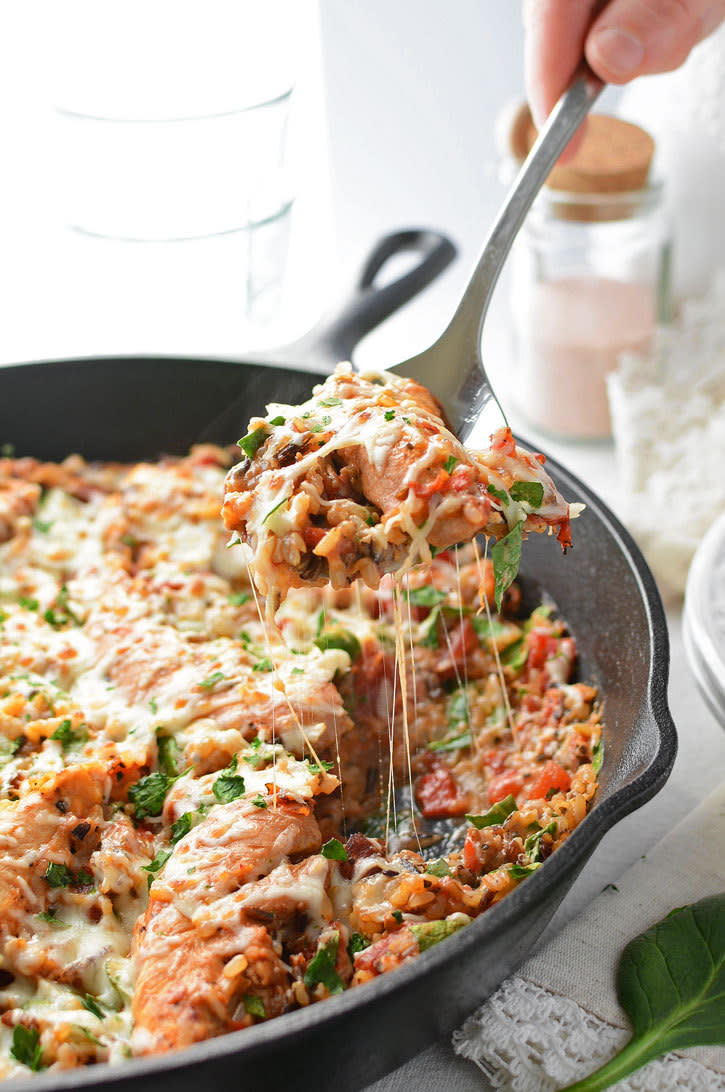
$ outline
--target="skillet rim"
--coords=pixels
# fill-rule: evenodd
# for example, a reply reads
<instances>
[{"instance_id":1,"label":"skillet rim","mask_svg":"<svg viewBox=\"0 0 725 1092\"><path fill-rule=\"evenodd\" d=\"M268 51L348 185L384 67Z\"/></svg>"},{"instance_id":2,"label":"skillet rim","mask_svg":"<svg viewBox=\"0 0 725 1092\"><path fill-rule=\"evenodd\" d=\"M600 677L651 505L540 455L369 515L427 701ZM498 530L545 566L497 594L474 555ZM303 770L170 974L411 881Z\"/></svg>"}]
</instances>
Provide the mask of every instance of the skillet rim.
<instances>
[{"instance_id":1,"label":"skillet rim","mask_svg":"<svg viewBox=\"0 0 725 1092\"><path fill-rule=\"evenodd\" d=\"M549 893L563 887L563 899L580 867L591 857L603 836L621 819L644 804L661 789L670 774L677 751L676 729L668 706L669 642L665 613L655 580L634 540L604 502L562 464L547 455L547 466L559 483L563 478L566 490L579 495L602 524L632 572L648 625L648 681L640 700L639 718L655 730L656 736L649 749L650 758L644 770L599 802L545 865L508 896L466 927L389 975L384 975L362 988L337 996L330 1007L315 1005L283 1015L270 1021L195 1044L177 1052L25 1077L12 1077L12 1088L24 1092L121 1085L124 1081L145 1080L235 1057L243 1064L245 1056L261 1057L278 1042L299 1040L315 1025L334 1025L356 1011L406 991L416 979L431 979L444 964L465 960L470 950L505 939L506 928L513 919L522 918ZM141 359L219 364L233 366L258 363L250 358L182 357L171 354L151 355ZM38 368L38 363L56 366L65 362L51 360L4 365L0 370L0 389L4 370ZM70 359L70 364L123 361L131 358L113 355ZM311 377L324 374L304 369Z\"/></svg>"}]
</instances>

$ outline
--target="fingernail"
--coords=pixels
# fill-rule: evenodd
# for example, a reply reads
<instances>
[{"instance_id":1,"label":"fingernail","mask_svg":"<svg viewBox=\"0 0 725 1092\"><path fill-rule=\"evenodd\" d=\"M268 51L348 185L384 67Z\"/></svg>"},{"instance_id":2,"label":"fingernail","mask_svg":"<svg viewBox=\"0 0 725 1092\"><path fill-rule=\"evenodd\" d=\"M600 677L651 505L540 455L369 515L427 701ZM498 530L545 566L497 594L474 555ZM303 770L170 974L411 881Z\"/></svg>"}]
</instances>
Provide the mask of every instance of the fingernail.
<instances>
[{"instance_id":1,"label":"fingernail","mask_svg":"<svg viewBox=\"0 0 725 1092\"><path fill-rule=\"evenodd\" d=\"M616 76L626 77L636 70L644 58L644 46L639 39L627 31L617 28L607 28L596 32L593 36L592 44L597 54L598 60Z\"/></svg>"}]
</instances>

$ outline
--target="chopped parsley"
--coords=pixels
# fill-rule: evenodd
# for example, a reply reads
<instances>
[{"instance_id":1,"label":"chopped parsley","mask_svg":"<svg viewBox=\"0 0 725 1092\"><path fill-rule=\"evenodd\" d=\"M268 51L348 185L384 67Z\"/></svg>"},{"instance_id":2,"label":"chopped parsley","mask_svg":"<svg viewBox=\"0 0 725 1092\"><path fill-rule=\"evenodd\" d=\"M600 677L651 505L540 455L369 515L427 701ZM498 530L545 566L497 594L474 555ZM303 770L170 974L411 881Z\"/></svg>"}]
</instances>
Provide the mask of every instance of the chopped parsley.
<instances>
[{"instance_id":1,"label":"chopped parsley","mask_svg":"<svg viewBox=\"0 0 725 1092\"><path fill-rule=\"evenodd\" d=\"M344 846L337 838L332 837L321 847L321 855L330 860L343 861L348 861L348 856Z\"/></svg>"},{"instance_id":2,"label":"chopped parsley","mask_svg":"<svg viewBox=\"0 0 725 1092\"><path fill-rule=\"evenodd\" d=\"M71 885L74 881L73 873L65 864L53 862L48 863L44 877L50 887L55 888L65 887Z\"/></svg>"},{"instance_id":3,"label":"chopped parsley","mask_svg":"<svg viewBox=\"0 0 725 1092\"><path fill-rule=\"evenodd\" d=\"M253 666L252 670L256 672L270 672L274 670L274 665L272 660L268 658L259 659Z\"/></svg>"},{"instance_id":4,"label":"chopped parsley","mask_svg":"<svg viewBox=\"0 0 725 1092\"><path fill-rule=\"evenodd\" d=\"M57 918L55 909L50 909L36 915L35 914L36 919L45 923L57 929L65 929L70 928L69 924Z\"/></svg>"},{"instance_id":5,"label":"chopped parsley","mask_svg":"<svg viewBox=\"0 0 725 1092\"><path fill-rule=\"evenodd\" d=\"M55 607L48 608L43 614L44 620L54 628L58 629L72 622L78 626L82 625L82 621L73 611L68 604L69 594L67 587L63 584L56 598Z\"/></svg>"},{"instance_id":6,"label":"chopped parsley","mask_svg":"<svg viewBox=\"0 0 725 1092\"><path fill-rule=\"evenodd\" d=\"M150 710L154 716L158 714L158 708L157 704L156 699L152 697L149 703Z\"/></svg>"},{"instance_id":7,"label":"chopped parsley","mask_svg":"<svg viewBox=\"0 0 725 1092\"><path fill-rule=\"evenodd\" d=\"M510 794L503 799L495 804L485 813L481 815L466 815L467 820L477 829L482 829L490 826L502 824L508 816L517 810L517 804L514 796Z\"/></svg>"},{"instance_id":8,"label":"chopped parsley","mask_svg":"<svg viewBox=\"0 0 725 1092\"><path fill-rule=\"evenodd\" d=\"M403 913L399 910L392 910L392 916L398 924L403 924Z\"/></svg>"},{"instance_id":9,"label":"chopped parsley","mask_svg":"<svg viewBox=\"0 0 725 1092\"><path fill-rule=\"evenodd\" d=\"M266 799L260 792L252 799L251 803L256 807L264 809L268 808L268 804Z\"/></svg>"},{"instance_id":10,"label":"chopped parsley","mask_svg":"<svg viewBox=\"0 0 725 1092\"><path fill-rule=\"evenodd\" d=\"M386 411L384 415L386 421L391 421L395 416L395 411L391 409Z\"/></svg>"},{"instance_id":11,"label":"chopped parsley","mask_svg":"<svg viewBox=\"0 0 725 1092\"><path fill-rule=\"evenodd\" d=\"M213 793L217 801L221 803L228 803L237 799L243 795L245 791L245 783L242 776L232 771L236 769L236 762L231 766L214 781L212 788Z\"/></svg>"},{"instance_id":12,"label":"chopped parsley","mask_svg":"<svg viewBox=\"0 0 725 1092\"><path fill-rule=\"evenodd\" d=\"M370 943L365 936L357 932L353 932L348 943L348 953L352 962L354 962L355 955L369 947Z\"/></svg>"},{"instance_id":13,"label":"chopped parsley","mask_svg":"<svg viewBox=\"0 0 725 1092\"><path fill-rule=\"evenodd\" d=\"M22 1024L18 1024L14 1027L10 1054L19 1062L33 1071L38 1071L43 1068L41 1060L42 1056L39 1033L37 1028L29 1028Z\"/></svg>"},{"instance_id":14,"label":"chopped parsley","mask_svg":"<svg viewBox=\"0 0 725 1092\"><path fill-rule=\"evenodd\" d=\"M147 866L142 866L143 870L149 872L148 881L148 886L150 887L155 874L161 870L171 855L171 850L167 851L159 851L151 862Z\"/></svg>"},{"instance_id":15,"label":"chopped parsley","mask_svg":"<svg viewBox=\"0 0 725 1092\"><path fill-rule=\"evenodd\" d=\"M37 599L25 596L21 596L18 601L20 606L25 609L32 611L38 611L39 607L39 603Z\"/></svg>"},{"instance_id":16,"label":"chopped parsley","mask_svg":"<svg viewBox=\"0 0 725 1092\"><path fill-rule=\"evenodd\" d=\"M60 742L64 751L70 746L84 742L88 739L88 735L84 725L82 725L77 729L73 729L71 719L65 719L61 723L50 736L51 740Z\"/></svg>"},{"instance_id":17,"label":"chopped parsley","mask_svg":"<svg viewBox=\"0 0 725 1092\"><path fill-rule=\"evenodd\" d=\"M227 597L230 604L234 606L239 606L243 605L251 599L251 594L246 592L237 592L231 594Z\"/></svg>"},{"instance_id":18,"label":"chopped parsley","mask_svg":"<svg viewBox=\"0 0 725 1092\"><path fill-rule=\"evenodd\" d=\"M336 965L339 943L339 932L334 932L325 942L319 946L317 952L308 965L304 978L304 983L309 989L319 984L325 986L330 994L337 994L343 992L345 987L343 982L335 969Z\"/></svg>"},{"instance_id":19,"label":"chopped parsley","mask_svg":"<svg viewBox=\"0 0 725 1092\"><path fill-rule=\"evenodd\" d=\"M266 427L261 427L247 434L238 441L238 445L248 458L252 459L267 437L267 431Z\"/></svg>"},{"instance_id":20,"label":"chopped parsley","mask_svg":"<svg viewBox=\"0 0 725 1092\"><path fill-rule=\"evenodd\" d=\"M528 655L528 645L522 636L504 650L500 655L500 661L503 666L511 667L515 671L519 671L525 665Z\"/></svg>"},{"instance_id":21,"label":"chopped parsley","mask_svg":"<svg viewBox=\"0 0 725 1092\"><path fill-rule=\"evenodd\" d=\"M32 522L34 529L38 531L39 533L44 534L48 533L52 527L54 521L45 521L35 517Z\"/></svg>"},{"instance_id":22,"label":"chopped parsley","mask_svg":"<svg viewBox=\"0 0 725 1092\"><path fill-rule=\"evenodd\" d=\"M189 833L192 827L192 816L190 812L185 812L171 825L171 844L174 845Z\"/></svg>"},{"instance_id":23,"label":"chopped parsley","mask_svg":"<svg viewBox=\"0 0 725 1092\"><path fill-rule=\"evenodd\" d=\"M527 503L531 508L539 508L543 502L544 490L542 483L535 481L518 481L513 484L511 488L511 497L514 501Z\"/></svg>"},{"instance_id":24,"label":"chopped parsley","mask_svg":"<svg viewBox=\"0 0 725 1092\"><path fill-rule=\"evenodd\" d=\"M338 406L342 404L342 399L334 397L319 400L318 404L323 407L330 408L328 407Z\"/></svg>"},{"instance_id":25,"label":"chopped parsley","mask_svg":"<svg viewBox=\"0 0 725 1092\"><path fill-rule=\"evenodd\" d=\"M226 676L220 671L215 671L201 682L198 684L200 688L211 689L216 686L220 682L225 680Z\"/></svg>"},{"instance_id":26,"label":"chopped parsley","mask_svg":"<svg viewBox=\"0 0 725 1092\"><path fill-rule=\"evenodd\" d=\"M128 801L134 805L134 817L138 822L149 816L157 816L161 814L166 795L173 780L161 770L143 777L128 788Z\"/></svg>"}]
</instances>

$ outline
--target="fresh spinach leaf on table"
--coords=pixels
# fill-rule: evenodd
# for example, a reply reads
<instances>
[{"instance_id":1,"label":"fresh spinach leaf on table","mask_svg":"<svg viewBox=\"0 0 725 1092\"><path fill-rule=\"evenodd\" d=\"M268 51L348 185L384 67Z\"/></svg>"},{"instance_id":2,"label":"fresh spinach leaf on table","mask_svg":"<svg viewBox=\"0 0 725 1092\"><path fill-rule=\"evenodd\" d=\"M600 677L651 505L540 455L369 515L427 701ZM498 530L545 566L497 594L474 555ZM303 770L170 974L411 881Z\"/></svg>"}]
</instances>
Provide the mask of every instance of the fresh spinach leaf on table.
<instances>
[{"instance_id":1,"label":"fresh spinach leaf on table","mask_svg":"<svg viewBox=\"0 0 725 1092\"><path fill-rule=\"evenodd\" d=\"M633 1036L629 1043L609 1062L590 1076L567 1087L563 1092L599 1092L618 1082L650 1061L671 1051L696 1046L725 1044L725 892L676 910L629 943L623 952L617 972L618 1000L632 1022Z\"/></svg>"}]
</instances>

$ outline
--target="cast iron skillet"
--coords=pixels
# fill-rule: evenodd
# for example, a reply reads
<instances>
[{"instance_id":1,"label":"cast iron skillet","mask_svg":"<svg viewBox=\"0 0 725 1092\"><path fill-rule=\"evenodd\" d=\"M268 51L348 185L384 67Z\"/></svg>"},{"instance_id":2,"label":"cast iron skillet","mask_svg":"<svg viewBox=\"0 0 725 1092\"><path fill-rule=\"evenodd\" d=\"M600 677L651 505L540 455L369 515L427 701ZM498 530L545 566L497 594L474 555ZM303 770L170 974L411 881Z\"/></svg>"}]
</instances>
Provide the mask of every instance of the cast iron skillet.
<instances>
[{"instance_id":1,"label":"cast iron skillet","mask_svg":"<svg viewBox=\"0 0 725 1092\"><path fill-rule=\"evenodd\" d=\"M174 1054L12 1082L16 1092L77 1089L122 1092L193 1092L202 1084L221 1088L355 1090L385 1074L458 1024L525 957L607 829L661 789L675 761L676 737L666 698L669 653L665 618L654 580L632 539L598 498L564 468L550 460L551 473L567 499L585 501L587 510L574 526L575 547L564 559L554 539L533 534L525 546L522 575L525 597L533 603L544 593L553 599L577 636L582 678L595 680L605 698L605 756L597 801L591 813L547 863L504 900L460 932L397 971L333 999ZM0 443L13 442L18 453L56 460L77 451L89 458L135 460L163 452L184 453L216 418L215 440L233 443L244 430L250 414L262 412L266 400L294 401L307 396L315 377L300 370L248 362L171 358L109 358L12 365L0 369ZM349 355L356 339L416 289L409 281L378 292L370 287L377 271L373 262L354 302L307 350L318 371ZM445 255L430 234L413 233L407 245L426 246L424 281Z\"/></svg>"}]
</instances>

